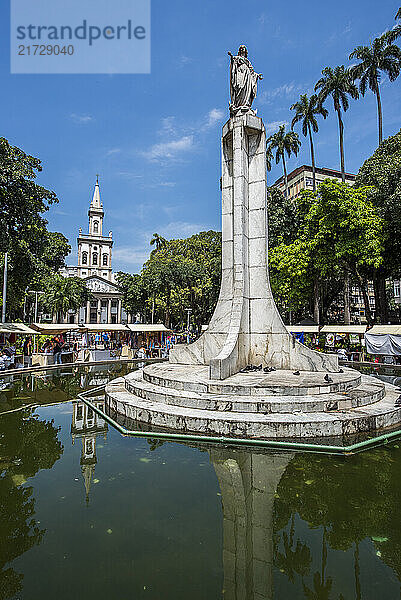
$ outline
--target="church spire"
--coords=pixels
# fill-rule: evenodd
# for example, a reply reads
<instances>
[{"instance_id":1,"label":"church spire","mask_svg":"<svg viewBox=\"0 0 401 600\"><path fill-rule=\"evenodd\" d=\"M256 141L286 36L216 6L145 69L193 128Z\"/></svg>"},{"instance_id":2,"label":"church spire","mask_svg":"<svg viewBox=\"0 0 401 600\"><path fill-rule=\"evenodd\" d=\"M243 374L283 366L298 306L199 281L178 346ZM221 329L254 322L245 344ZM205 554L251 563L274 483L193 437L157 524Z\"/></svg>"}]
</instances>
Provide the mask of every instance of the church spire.
<instances>
[{"instance_id":1,"label":"church spire","mask_svg":"<svg viewBox=\"0 0 401 600\"><path fill-rule=\"evenodd\" d=\"M96 176L96 182L94 190L93 196L90 207L93 208L101 208L102 206L100 199L99 177L98 173Z\"/></svg>"}]
</instances>

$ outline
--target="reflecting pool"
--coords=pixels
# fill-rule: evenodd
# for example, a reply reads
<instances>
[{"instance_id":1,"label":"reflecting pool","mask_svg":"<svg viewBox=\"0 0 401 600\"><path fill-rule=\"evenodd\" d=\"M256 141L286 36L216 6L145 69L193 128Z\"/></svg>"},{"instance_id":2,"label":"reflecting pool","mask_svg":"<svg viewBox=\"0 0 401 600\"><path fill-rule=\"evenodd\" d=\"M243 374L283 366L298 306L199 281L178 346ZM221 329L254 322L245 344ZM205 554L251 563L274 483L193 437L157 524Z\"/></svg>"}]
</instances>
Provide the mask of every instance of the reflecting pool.
<instances>
[{"instance_id":1,"label":"reflecting pool","mask_svg":"<svg viewBox=\"0 0 401 600\"><path fill-rule=\"evenodd\" d=\"M0 381L0 421L0 599L61 600L74 598L122 600L129 599L174 600L184 599L277 600L393 600L400 597L401 553L401 442L350 457L270 452L205 445L200 446L123 437L75 397L80 390L98 386L124 372L115 364L109 368L86 367Z\"/></svg>"}]
</instances>

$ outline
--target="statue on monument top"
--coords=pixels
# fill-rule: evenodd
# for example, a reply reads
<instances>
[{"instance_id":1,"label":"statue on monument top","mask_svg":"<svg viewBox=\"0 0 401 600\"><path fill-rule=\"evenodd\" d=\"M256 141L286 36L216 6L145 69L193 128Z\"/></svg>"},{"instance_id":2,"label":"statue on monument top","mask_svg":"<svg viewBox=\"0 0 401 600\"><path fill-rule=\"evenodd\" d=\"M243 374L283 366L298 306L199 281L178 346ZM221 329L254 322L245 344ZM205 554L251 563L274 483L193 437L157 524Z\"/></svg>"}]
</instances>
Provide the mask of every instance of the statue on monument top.
<instances>
[{"instance_id":1,"label":"statue on monument top","mask_svg":"<svg viewBox=\"0 0 401 600\"><path fill-rule=\"evenodd\" d=\"M248 52L245 45L240 45L238 52L238 56L233 56L229 51L230 61L230 92L231 96L230 109L230 114L233 116L239 114L244 114L248 112L252 112L252 103L257 93L257 81L263 79L263 75L256 73L248 57Z\"/></svg>"}]
</instances>

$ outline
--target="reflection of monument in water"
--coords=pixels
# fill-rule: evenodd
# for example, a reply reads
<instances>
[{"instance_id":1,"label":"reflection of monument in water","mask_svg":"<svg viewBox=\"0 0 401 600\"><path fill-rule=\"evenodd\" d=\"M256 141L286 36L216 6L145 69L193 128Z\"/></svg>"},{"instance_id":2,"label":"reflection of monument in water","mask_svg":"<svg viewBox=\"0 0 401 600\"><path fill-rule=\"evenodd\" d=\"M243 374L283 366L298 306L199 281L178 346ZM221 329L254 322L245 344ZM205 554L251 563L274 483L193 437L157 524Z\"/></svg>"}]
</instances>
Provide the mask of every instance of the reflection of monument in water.
<instances>
[{"instance_id":1,"label":"reflection of monument in water","mask_svg":"<svg viewBox=\"0 0 401 600\"><path fill-rule=\"evenodd\" d=\"M276 490L282 476L293 455L289 453L258 454L250 452L221 449L209 451L211 460L218 478L222 497L223 515L223 556L224 578L224 600L270 600L273 596L273 510Z\"/></svg>"},{"instance_id":2,"label":"reflection of monument in water","mask_svg":"<svg viewBox=\"0 0 401 600\"><path fill-rule=\"evenodd\" d=\"M93 365L87 367L80 377L80 387L82 388L95 387L107 384L110 380L109 367L108 365Z\"/></svg>"},{"instance_id":3,"label":"reflection of monument in water","mask_svg":"<svg viewBox=\"0 0 401 600\"><path fill-rule=\"evenodd\" d=\"M108 428L107 423L96 413L82 401L73 401L73 410L71 430L72 443L74 444L76 438L81 438L82 442L81 457L80 462L82 475L83 475L86 494L86 501L89 502L89 493L94 474L96 463L97 465L96 446L96 438L101 435L106 439ZM93 400L93 404L99 409L104 410L104 400L99 401Z\"/></svg>"}]
</instances>

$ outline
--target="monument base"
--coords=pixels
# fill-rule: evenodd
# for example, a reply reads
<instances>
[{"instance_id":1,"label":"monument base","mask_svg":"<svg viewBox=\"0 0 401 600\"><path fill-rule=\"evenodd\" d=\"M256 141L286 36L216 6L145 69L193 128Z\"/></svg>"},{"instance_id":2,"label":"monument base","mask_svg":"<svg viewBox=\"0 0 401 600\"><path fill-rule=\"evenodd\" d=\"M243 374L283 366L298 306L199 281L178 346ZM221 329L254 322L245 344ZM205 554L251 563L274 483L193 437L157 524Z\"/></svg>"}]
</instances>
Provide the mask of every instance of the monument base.
<instances>
[{"instance_id":1,"label":"monument base","mask_svg":"<svg viewBox=\"0 0 401 600\"><path fill-rule=\"evenodd\" d=\"M322 372L304 372L298 376L288 371L238 373L222 381L210 380L208 366L173 365L166 363L157 363L113 381L106 388L106 405L111 414L115 412L150 427L160 427L183 432L234 438L264 439L285 438L317 438L345 436L362 432L369 432L396 425L401 421L401 406L394 406L400 391L395 387L359 373L351 369L344 369L343 373L332 374L327 380Z\"/></svg>"}]
</instances>

